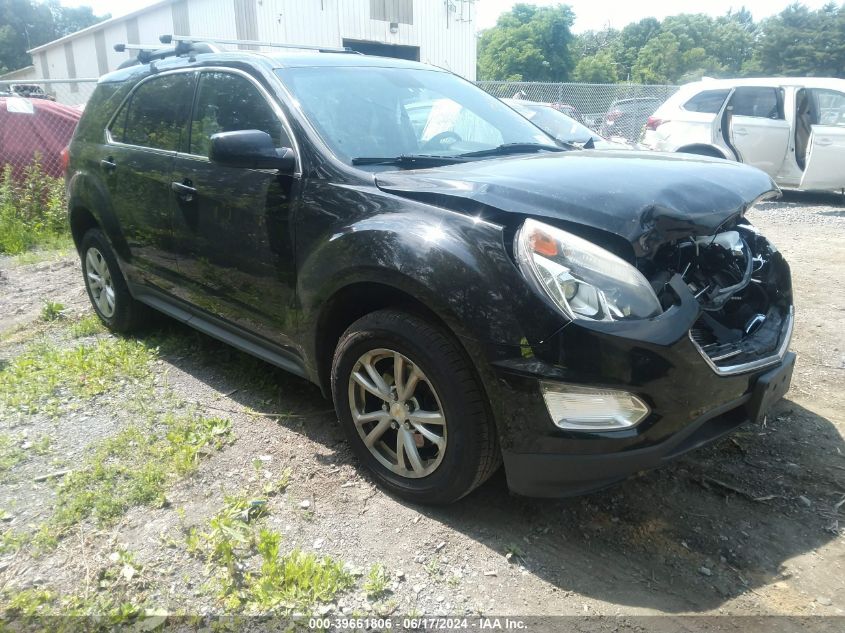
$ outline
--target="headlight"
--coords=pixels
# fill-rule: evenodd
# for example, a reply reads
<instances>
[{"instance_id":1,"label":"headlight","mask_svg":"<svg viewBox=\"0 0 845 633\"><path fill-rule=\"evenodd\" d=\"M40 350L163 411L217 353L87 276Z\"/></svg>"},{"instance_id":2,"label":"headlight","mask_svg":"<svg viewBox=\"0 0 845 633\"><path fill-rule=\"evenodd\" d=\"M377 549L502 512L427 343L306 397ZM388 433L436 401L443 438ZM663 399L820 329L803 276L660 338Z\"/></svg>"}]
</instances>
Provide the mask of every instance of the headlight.
<instances>
[{"instance_id":1,"label":"headlight","mask_svg":"<svg viewBox=\"0 0 845 633\"><path fill-rule=\"evenodd\" d=\"M567 232L528 218L520 229L516 237L516 255L523 274L558 306L569 318L599 321L613 321L651 318L661 312L661 306L650 284L638 270L620 258L588 241Z\"/></svg>"}]
</instances>

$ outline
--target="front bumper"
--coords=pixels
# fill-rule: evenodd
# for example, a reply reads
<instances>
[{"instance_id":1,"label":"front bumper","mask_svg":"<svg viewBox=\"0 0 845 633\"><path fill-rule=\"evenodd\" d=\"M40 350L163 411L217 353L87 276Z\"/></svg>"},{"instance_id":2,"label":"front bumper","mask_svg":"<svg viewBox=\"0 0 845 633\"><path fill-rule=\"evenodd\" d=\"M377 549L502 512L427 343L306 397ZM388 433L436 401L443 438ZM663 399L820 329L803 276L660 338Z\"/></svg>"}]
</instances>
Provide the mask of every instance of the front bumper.
<instances>
[{"instance_id":1,"label":"front bumper","mask_svg":"<svg viewBox=\"0 0 845 633\"><path fill-rule=\"evenodd\" d=\"M535 497L558 497L582 494L603 488L622 480L634 473L659 467L687 452L708 444L731 432L759 414L759 398L757 390L753 389L740 397L714 408L691 422L665 440L649 446L616 452L601 452L588 454L534 453L502 452L509 487L514 493ZM788 352L781 362L758 378L758 382L768 376L786 375L786 383L777 386L780 396L788 387L795 355Z\"/></svg>"},{"instance_id":2,"label":"front bumper","mask_svg":"<svg viewBox=\"0 0 845 633\"><path fill-rule=\"evenodd\" d=\"M632 330L628 336L570 324L542 344L521 349L518 358L512 348L487 349L491 363L486 386L497 424L508 483L513 492L529 496L556 497L576 495L602 488L641 470L655 468L687 452L722 437L750 419L758 419L788 388L795 356L787 351L792 330L791 307L783 324L775 356L767 355L765 364L749 363L744 371L717 372L687 331L699 314L696 306L686 305L665 322L659 335ZM567 431L554 426L539 388L543 381L559 381L568 384L629 391L648 404L651 413L634 428L606 431Z\"/></svg>"}]
</instances>

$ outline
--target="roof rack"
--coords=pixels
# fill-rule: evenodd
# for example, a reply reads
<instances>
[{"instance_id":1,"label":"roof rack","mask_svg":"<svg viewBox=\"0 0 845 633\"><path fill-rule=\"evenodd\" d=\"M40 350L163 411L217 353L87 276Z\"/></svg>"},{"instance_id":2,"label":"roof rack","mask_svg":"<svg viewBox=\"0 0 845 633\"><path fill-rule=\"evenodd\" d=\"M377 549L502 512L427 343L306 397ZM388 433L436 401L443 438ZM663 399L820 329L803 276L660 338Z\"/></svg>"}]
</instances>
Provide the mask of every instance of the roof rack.
<instances>
[{"instance_id":1,"label":"roof rack","mask_svg":"<svg viewBox=\"0 0 845 633\"><path fill-rule=\"evenodd\" d=\"M231 45L265 47L293 49L308 50L312 50L320 52L333 53L362 54L347 47L329 47L314 45L288 44L263 41L215 38L209 38L201 36L197 36L177 35L173 34L171 35L163 35L159 37L161 44L196 44L206 42Z\"/></svg>"},{"instance_id":2,"label":"roof rack","mask_svg":"<svg viewBox=\"0 0 845 633\"><path fill-rule=\"evenodd\" d=\"M202 42L178 42L172 47L162 47L158 44L115 44L113 48L117 52L124 52L133 50L138 51L137 56L119 64L120 69L135 65L144 64L169 57L221 52L218 47Z\"/></svg>"}]
</instances>

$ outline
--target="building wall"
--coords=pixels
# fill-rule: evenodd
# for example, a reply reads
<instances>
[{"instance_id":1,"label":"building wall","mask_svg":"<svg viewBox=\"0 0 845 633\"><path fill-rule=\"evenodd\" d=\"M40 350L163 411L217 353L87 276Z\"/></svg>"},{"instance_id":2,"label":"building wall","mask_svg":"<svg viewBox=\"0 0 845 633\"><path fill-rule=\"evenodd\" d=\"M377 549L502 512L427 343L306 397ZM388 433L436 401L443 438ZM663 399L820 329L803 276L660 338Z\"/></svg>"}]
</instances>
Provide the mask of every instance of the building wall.
<instances>
[{"instance_id":1,"label":"building wall","mask_svg":"<svg viewBox=\"0 0 845 633\"><path fill-rule=\"evenodd\" d=\"M117 19L79 35L37 48L33 55L33 63L39 78L95 78L118 67L131 53L115 53L113 46L118 43L157 43L160 35L174 33L177 26L190 32L178 34L230 39L246 39L337 47L346 39L419 47L421 61L443 67L474 81L476 61L475 12L474 0L174 0L162 2L125 19ZM372 13L385 19L370 19Z\"/></svg>"}]
</instances>

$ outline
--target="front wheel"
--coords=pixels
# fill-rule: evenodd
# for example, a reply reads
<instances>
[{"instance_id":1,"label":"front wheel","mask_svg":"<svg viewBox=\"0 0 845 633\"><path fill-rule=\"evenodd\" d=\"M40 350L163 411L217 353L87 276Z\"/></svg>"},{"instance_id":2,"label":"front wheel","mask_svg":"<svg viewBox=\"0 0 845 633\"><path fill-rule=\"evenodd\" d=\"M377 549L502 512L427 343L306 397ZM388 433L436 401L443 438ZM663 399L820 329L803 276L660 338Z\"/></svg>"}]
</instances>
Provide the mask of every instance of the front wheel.
<instances>
[{"instance_id":1,"label":"front wheel","mask_svg":"<svg viewBox=\"0 0 845 633\"><path fill-rule=\"evenodd\" d=\"M483 392L464 352L447 332L416 316L396 310L383 310L366 315L351 325L340 339L335 353L332 370L332 387L336 411L355 454L383 486L409 500L422 503L449 503L461 498L486 480L500 463L494 427L489 418Z\"/></svg>"}]
</instances>

